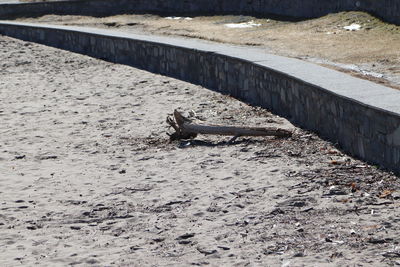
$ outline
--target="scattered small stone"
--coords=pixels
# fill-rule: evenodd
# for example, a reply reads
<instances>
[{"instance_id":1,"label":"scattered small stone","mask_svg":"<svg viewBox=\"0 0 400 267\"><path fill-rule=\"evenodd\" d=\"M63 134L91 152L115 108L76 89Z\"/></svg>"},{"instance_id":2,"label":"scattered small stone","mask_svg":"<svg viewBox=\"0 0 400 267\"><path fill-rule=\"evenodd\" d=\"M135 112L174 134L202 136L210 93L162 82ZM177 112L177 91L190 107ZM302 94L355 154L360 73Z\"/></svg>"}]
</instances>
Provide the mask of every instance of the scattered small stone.
<instances>
[{"instance_id":1,"label":"scattered small stone","mask_svg":"<svg viewBox=\"0 0 400 267\"><path fill-rule=\"evenodd\" d=\"M18 155L20 156L15 156L16 161L17 160L26 158L26 155Z\"/></svg>"},{"instance_id":2,"label":"scattered small stone","mask_svg":"<svg viewBox=\"0 0 400 267\"><path fill-rule=\"evenodd\" d=\"M203 261L199 262L192 262L191 265L198 266L200 266L209 265L210 263L206 261Z\"/></svg>"},{"instance_id":3,"label":"scattered small stone","mask_svg":"<svg viewBox=\"0 0 400 267\"><path fill-rule=\"evenodd\" d=\"M393 192L391 195L391 197L395 200L399 200L400 198L400 192Z\"/></svg>"},{"instance_id":4,"label":"scattered small stone","mask_svg":"<svg viewBox=\"0 0 400 267\"><path fill-rule=\"evenodd\" d=\"M239 203L232 206L234 206L239 207L237 208L244 209L245 207L245 206Z\"/></svg>"},{"instance_id":5,"label":"scattered small stone","mask_svg":"<svg viewBox=\"0 0 400 267\"><path fill-rule=\"evenodd\" d=\"M269 213L272 215L285 214L285 211L281 210L283 209L277 208L273 210Z\"/></svg>"},{"instance_id":6,"label":"scattered small stone","mask_svg":"<svg viewBox=\"0 0 400 267\"><path fill-rule=\"evenodd\" d=\"M93 211L97 212L98 211L102 211L110 209L110 207L104 206L99 206L93 209Z\"/></svg>"},{"instance_id":7,"label":"scattered small stone","mask_svg":"<svg viewBox=\"0 0 400 267\"><path fill-rule=\"evenodd\" d=\"M70 228L73 230L79 230L82 228L79 226L71 226Z\"/></svg>"},{"instance_id":8,"label":"scattered small stone","mask_svg":"<svg viewBox=\"0 0 400 267\"><path fill-rule=\"evenodd\" d=\"M303 207L307 205L307 203L305 201L301 200L296 200L292 202L288 205L290 206L297 207Z\"/></svg>"},{"instance_id":9,"label":"scattered small stone","mask_svg":"<svg viewBox=\"0 0 400 267\"><path fill-rule=\"evenodd\" d=\"M368 243L375 244L382 244L387 243L393 240L394 239L388 238L384 239L374 238L370 238L368 241Z\"/></svg>"},{"instance_id":10,"label":"scattered small stone","mask_svg":"<svg viewBox=\"0 0 400 267\"><path fill-rule=\"evenodd\" d=\"M300 157L301 155L301 151L294 151L290 150L287 152L288 156L293 157Z\"/></svg>"},{"instance_id":11,"label":"scattered small stone","mask_svg":"<svg viewBox=\"0 0 400 267\"><path fill-rule=\"evenodd\" d=\"M101 226L100 229L102 231L106 231L111 229L111 226L105 225L107 226Z\"/></svg>"},{"instance_id":12,"label":"scattered small stone","mask_svg":"<svg viewBox=\"0 0 400 267\"><path fill-rule=\"evenodd\" d=\"M341 252L334 252L330 257L331 259L335 258L339 258L343 257L343 253Z\"/></svg>"},{"instance_id":13,"label":"scattered small stone","mask_svg":"<svg viewBox=\"0 0 400 267\"><path fill-rule=\"evenodd\" d=\"M369 166L367 165L356 165L355 168L366 168Z\"/></svg>"},{"instance_id":14,"label":"scattered small stone","mask_svg":"<svg viewBox=\"0 0 400 267\"><path fill-rule=\"evenodd\" d=\"M46 155L44 156L40 156L39 159L42 160L56 159L59 157L55 155Z\"/></svg>"},{"instance_id":15,"label":"scattered small stone","mask_svg":"<svg viewBox=\"0 0 400 267\"><path fill-rule=\"evenodd\" d=\"M206 211L209 212L217 212L221 211L221 208L215 205L209 205L211 206L207 208Z\"/></svg>"},{"instance_id":16,"label":"scattered small stone","mask_svg":"<svg viewBox=\"0 0 400 267\"><path fill-rule=\"evenodd\" d=\"M304 257L304 253L302 252L298 252L294 254L293 257Z\"/></svg>"},{"instance_id":17,"label":"scattered small stone","mask_svg":"<svg viewBox=\"0 0 400 267\"><path fill-rule=\"evenodd\" d=\"M308 212L314 210L314 208L312 207L305 209L300 212Z\"/></svg>"},{"instance_id":18,"label":"scattered small stone","mask_svg":"<svg viewBox=\"0 0 400 267\"><path fill-rule=\"evenodd\" d=\"M86 211L81 214L84 216L89 216L92 214L90 213L92 212Z\"/></svg>"},{"instance_id":19,"label":"scattered small stone","mask_svg":"<svg viewBox=\"0 0 400 267\"><path fill-rule=\"evenodd\" d=\"M345 195L349 194L344 190L336 187L331 187L327 193L325 195L329 196L330 195Z\"/></svg>"},{"instance_id":20,"label":"scattered small stone","mask_svg":"<svg viewBox=\"0 0 400 267\"><path fill-rule=\"evenodd\" d=\"M197 247L197 250L201 253L205 255L211 255L217 253L217 250L213 249L207 249L203 247L199 247L201 246Z\"/></svg>"},{"instance_id":21,"label":"scattered small stone","mask_svg":"<svg viewBox=\"0 0 400 267\"><path fill-rule=\"evenodd\" d=\"M230 248L225 246L216 246L219 248L223 250L230 250Z\"/></svg>"},{"instance_id":22,"label":"scattered small stone","mask_svg":"<svg viewBox=\"0 0 400 267\"><path fill-rule=\"evenodd\" d=\"M192 241L188 240L180 240L179 239L178 244L186 245L192 243Z\"/></svg>"},{"instance_id":23,"label":"scattered small stone","mask_svg":"<svg viewBox=\"0 0 400 267\"><path fill-rule=\"evenodd\" d=\"M346 157L344 157L344 158L336 160L331 160L329 163L333 165L345 165L351 162L351 159Z\"/></svg>"},{"instance_id":24,"label":"scattered small stone","mask_svg":"<svg viewBox=\"0 0 400 267\"><path fill-rule=\"evenodd\" d=\"M125 174L127 172L125 171L127 170L123 169L118 172L121 174Z\"/></svg>"},{"instance_id":25,"label":"scattered small stone","mask_svg":"<svg viewBox=\"0 0 400 267\"><path fill-rule=\"evenodd\" d=\"M191 238L195 236L195 233L188 233L184 234L176 238L176 240L182 240Z\"/></svg>"},{"instance_id":26,"label":"scattered small stone","mask_svg":"<svg viewBox=\"0 0 400 267\"><path fill-rule=\"evenodd\" d=\"M176 201L171 201L165 204L165 206L169 206L179 204L183 204L191 201L189 200L182 201L180 200L174 200Z\"/></svg>"},{"instance_id":27,"label":"scattered small stone","mask_svg":"<svg viewBox=\"0 0 400 267\"><path fill-rule=\"evenodd\" d=\"M400 258L400 252L396 251L389 251L391 252L386 252L381 255L385 257L388 258Z\"/></svg>"},{"instance_id":28,"label":"scattered small stone","mask_svg":"<svg viewBox=\"0 0 400 267\"><path fill-rule=\"evenodd\" d=\"M99 263L99 261L94 259L90 259L85 262L91 265L98 263Z\"/></svg>"}]
</instances>

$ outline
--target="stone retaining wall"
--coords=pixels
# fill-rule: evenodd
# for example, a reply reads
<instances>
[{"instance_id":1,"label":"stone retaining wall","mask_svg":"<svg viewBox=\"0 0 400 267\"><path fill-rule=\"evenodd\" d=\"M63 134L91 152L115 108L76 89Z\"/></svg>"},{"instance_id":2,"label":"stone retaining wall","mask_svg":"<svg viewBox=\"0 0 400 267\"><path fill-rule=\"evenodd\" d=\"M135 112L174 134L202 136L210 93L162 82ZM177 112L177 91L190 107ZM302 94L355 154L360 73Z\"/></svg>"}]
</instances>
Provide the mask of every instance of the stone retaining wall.
<instances>
[{"instance_id":1,"label":"stone retaining wall","mask_svg":"<svg viewBox=\"0 0 400 267\"><path fill-rule=\"evenodd\" d=\"M188 15L199 14L228 14L261 15L261 16L272 15L284 16L296 18L312 18L342 11L365 11L377 16L388 22L400 25L400 0L280 0L74 0L72 1L64 1L10 4L4 4L0 5L0 18L3 19L21 16L37 16L47 14L68 14L101 16L117 14L146 12L157 13L171 13L175 14L184 13Z\"/></svg>"},{"instance_id":2,"label":"stone retaining wall","mask_svg":"<svg viewBox=\"0 0 400 267\"><path fill-rule=\"evenodd\" d=\"M381 165L400 174L400 91L385 87L338 72L298 60L266 54L252 48L239 48L227 45L209 43L165 37L144 36L104 30L62 26L53 26L0 22L0 34L6 35L84 54L114 62L130 65L156 73L163 74L203 86L271 110L275 113L283 116L300 126L318 133L323 137L337 144L347 152L374 164Z\"/></svg>"}]
</instances>

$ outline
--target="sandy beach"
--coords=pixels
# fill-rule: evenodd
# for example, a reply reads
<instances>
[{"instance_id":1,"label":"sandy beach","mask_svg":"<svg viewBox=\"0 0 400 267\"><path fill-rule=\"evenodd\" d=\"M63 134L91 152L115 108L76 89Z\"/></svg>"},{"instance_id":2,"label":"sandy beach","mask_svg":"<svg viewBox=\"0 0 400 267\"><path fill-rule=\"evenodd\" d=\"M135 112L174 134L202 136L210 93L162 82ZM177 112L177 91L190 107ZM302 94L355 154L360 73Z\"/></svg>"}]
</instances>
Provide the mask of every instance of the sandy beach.
<instances>
[{"instance_id":1,"label":"sandy beach","mask_svg":"<svg viewBox=\"0 0 400 267\"><path fill-rule=\"evenodd\" d=\"M182 81L40 45L0 36L0 209L0 266L305 266L392 266L400 264L400 216L398 211L400 202L398 177L345 155L331 144L310 133L295 127L286 120L261 109L249 106L234 99ZM194 118L207 123L255 126L276 126L295 131L292 138L240 138L232 144L228 144L229 137L211 136L198 136L195 140L170 142L166 133L170 131L164 120L176 108L187 114L190 110Z\"/></svg>"}]
</instances>

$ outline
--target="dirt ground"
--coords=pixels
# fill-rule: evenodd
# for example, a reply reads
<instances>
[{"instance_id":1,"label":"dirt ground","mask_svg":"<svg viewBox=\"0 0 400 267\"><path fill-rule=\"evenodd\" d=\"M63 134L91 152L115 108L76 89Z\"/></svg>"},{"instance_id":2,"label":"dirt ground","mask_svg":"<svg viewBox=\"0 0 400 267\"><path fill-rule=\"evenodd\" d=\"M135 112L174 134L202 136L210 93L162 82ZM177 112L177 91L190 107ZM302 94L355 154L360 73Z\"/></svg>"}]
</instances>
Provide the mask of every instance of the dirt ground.
<instances>
[{"instance_id":1,"label":"dirt ground","mask_svg":"<svg viewBox=\"0 0 400 267\"><path fill-rule=\"evenodd\" d=\"M359 12L343 12L336 14L331 14L320 18L301 21L287 21L270 18L258 18L245 16L177 17L163 17L155 15L122 15L100 18L77 16L61 16L49 15L37 18L19 18L23 21L111 28L129 32L179 36L192 38L196 38L220 42L260 47L267 52L302 59L343 71L355 76L400 89L400 27L385 23L365 13ZM249 28L228 28L225 24L252 22L261 26ZM343 28L355 23L361 26L360 30L350 31Z\"/></svg>"},{"instance_id":2,"label":"dirt ground","mask_svg":"<svg viewBox=\"0 0 400 267\"><path fill-rule=\"evenodd\" d=\"M398 177L345 155L330 144L309 133L295 127L282 118L203 88L174 79L64 51L0 36L0 117L2 124L0 131L0 266L189 266L391 266L400 264L400 216L398 211L400 203L400 184ZM169 142L165 119L176 107L185 112L193 110L196 118L210 123L265 126L272 125L295 131L293 137L285 139L267 138L242 138L229 145L227 137L200 136L192 141Z\"/></svg>"}]
</instances>

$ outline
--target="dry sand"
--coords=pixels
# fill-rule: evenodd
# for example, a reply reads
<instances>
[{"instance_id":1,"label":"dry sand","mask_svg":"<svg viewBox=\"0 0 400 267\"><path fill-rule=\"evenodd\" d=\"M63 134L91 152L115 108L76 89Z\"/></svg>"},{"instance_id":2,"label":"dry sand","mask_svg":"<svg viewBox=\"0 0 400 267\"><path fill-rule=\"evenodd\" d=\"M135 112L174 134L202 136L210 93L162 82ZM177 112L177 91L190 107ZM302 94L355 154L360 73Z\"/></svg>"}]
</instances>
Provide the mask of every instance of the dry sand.
<instances>
[{"instance_id":1,"label":"dry sand","mask_svg":"<svg viewBox=\"0 0 400 267\"><path fill-rule=\"evenodd\" d=\"M0 36L0 123L0 266L179 266L198 265L223 266L379 266L400 264L399 182L397 177L344 155L330 144L309 133L294 127L289 122L266 111L248 106L229 97L174 79L64 51ZM185 111L194 110L198 119L220 124L275 125L295 130L295 135L288 139L262 138L243 138L231 145L226 142L229 138L200 136L195 140L169 143L165 118L175 107Z\"/></svg>"}]
</instances>

